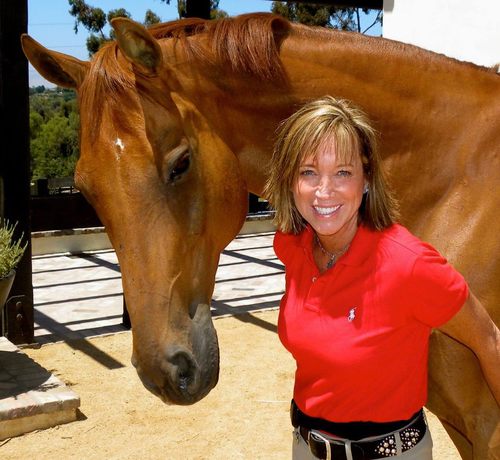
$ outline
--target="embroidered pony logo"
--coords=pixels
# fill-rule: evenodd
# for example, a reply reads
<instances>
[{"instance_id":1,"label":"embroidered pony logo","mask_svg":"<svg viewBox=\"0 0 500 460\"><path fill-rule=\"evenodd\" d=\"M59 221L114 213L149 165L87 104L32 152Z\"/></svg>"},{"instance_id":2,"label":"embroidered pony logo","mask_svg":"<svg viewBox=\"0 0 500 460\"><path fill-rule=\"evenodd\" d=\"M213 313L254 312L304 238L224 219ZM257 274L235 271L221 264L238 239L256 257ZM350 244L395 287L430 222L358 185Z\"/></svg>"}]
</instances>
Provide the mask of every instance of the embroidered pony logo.
<instances>
[{"instance_id":1,"label":"embroidered pony logo","mask_svg":"<svg viewBox=\"0 0 500 460\"><path fill-rule=\"evenodd\" d=\"M347 316L347 318L349 322L351 322L355 319L356 315L356 308L358 307L354 307L349 310L348 318Z\"/></svg>"}]
</instances>

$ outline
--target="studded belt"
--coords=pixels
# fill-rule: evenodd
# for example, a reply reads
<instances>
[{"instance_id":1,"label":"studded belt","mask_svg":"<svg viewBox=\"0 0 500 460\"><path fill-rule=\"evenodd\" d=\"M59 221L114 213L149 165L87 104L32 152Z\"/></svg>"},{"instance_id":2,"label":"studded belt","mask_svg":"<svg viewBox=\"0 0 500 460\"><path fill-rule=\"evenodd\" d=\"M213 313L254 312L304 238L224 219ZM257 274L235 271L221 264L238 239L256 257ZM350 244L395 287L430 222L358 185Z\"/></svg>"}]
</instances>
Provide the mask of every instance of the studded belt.
<instances>
[{"instance_id":1,"label":"studded belt","mask_svg":"<svg viewBox=\"0 0 500 460\"><path fill-rule=\"evenodd\" d=\"M350 441L342 439L333 439L332 437L317 430L313 430L302 426L298 427L300 434L308 444L311 452L317 459L348 460L347 450L350 449L353 460L365 460L383 458L389 458L407 451L415 447L423 438L427 429L423 411L421 411L408 425L401 429L380 437L374 438L367 441Z\"/></svg>"}]
</instances>

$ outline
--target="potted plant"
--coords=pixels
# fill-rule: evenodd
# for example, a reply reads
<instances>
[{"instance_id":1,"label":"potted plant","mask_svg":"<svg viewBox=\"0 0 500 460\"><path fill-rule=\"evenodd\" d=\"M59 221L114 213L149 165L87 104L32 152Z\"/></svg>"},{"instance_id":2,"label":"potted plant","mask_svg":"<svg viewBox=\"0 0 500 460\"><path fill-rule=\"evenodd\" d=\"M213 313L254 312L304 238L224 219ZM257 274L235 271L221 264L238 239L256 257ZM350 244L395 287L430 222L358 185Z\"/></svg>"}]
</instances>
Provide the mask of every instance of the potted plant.
<instances>
[{"instance_id":1,"label":"potted plant","mask_svg":"<svg viewBox=\"0 0 500 460\"><path fill-rule=\"evenodd\" d=\"M13 235L17 224L12 225L6 220L0 220L0 308L2 312L2 319L3 317L3 310L15 277L15 270L26 248L27 244L22 245L21 243L22 237L15 241Z\"/></svg>"}]
</instances>

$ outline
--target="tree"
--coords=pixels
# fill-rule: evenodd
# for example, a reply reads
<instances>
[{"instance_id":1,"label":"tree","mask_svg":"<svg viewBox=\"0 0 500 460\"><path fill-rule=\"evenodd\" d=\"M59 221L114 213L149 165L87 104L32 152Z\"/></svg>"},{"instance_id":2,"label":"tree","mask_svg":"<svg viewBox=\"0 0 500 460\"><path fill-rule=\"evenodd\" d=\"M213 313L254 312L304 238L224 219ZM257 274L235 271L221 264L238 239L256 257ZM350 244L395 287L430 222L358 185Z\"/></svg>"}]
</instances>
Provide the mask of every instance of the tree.
<instances>
[{"instance_id":1,"label":"tree","mask_svg":"<svg viewBox=\"0 0 500 460\"><path fill-rule=\"evenodd\" d=\"M106 16L103 10L99 8L92 7L86 4L84 0L68 0L71 7L69 13L77 18L74 27L75 33L77 33L79 24L83 25L90 33L86 44L90 55L94 54L105 41L109 40L104 33L103 29L106 23Z\"/></svg>"},{"instance_id":2,"label":"tree","mask_svg":"<svg viewBox=\"0 0 500 460\"><path fill-rule=\"evenodd\" d=\"M101 8L91 6L84 0L68 0L70 7L69 13L76 18L74 29L77 34L80 24L91 33L86 42L87 48L91 57L103 44L113 39L113 32L108 35L103 31L106 26L114 17L124 17L131 18L130 12L122 8L111 10L106 14ZM216 19L222 17L227 17L228 14L218 8L219 0L211 0L211 19ZM149 26L160 22L161 18L152 11L148 9L142 22L144 25ZM186 17L186 0L178 0L178 9L180 18ZM166 3L170 5L170 0L160 0Z\"/></svg>"},{"instance_id":3,"label":"tree","mask_svg":"<svg viewBox=\"0 0 500 460\"><path fill-rule=\"evenodd\" d=\"M299 22L308 25L320 26L325 27L330 24L330 16L335 12L335 7L325 6L320 6L308 4L292 3L287 3L279 1L274 1L272 5L272 12L282 16L293 22Z\"/></svg>"},{"instance_id":4,"label":"tree","mask_svg":"<svg viewBox=\"0 0 500 460\"><path fill-rule=\"evenodd\" d=\"M74 29L76 34L80 24L91 33L86 42L87 48L91 57L103 44L113 39L112 33L108 36L104 31L106 24L116 17L122 17L131 18L131 14L123 8L111 10L106 14L101 8L91 6L83 0L68 0L70 7L69 13L76 18ZM155 14L148 10L144 22L151 25L158 18Z\"/></svg>"},{"instance_id":5,"label":"tree","mask_svg":"<svg viewBox=\"0 0 500 460\"><path fill-rule=\"evenodd\" d=\"M382 12L379 10L375 19L370 26L362 30L361 23L361 14L368 15L371 10L363 8L344 7L328 6L315 4L291 2L273 1L272 8L272 12L280 15L293 22L299 22L307 25L327 27L337 29L365 33L376 24L382 22Z\"/></svg>"},{"instance_id":6,"label":"tree","mask_svg":"<svg viewBox=\"0 0 500 460\"><path fill-rule=\"evenodd\" d=\"M32 110L30 110L29 118L30 130L30 139L35 139L37 138L44 123L44 120L41 114L36 111Z\"/></svg>"},{"instance_id":7,"label":"tree","mask_svg":"<svg viewBox=\"0 0 500 460\"><path fill-rule=\"evenodd\" d=\"M29 89L29 94L30 96L34 94L41 93L43 93L45 90L46 89L44 85L39 85L41 86L31 87Z\"/></svg>"},{"instance_id":8,"label":"tree","mask_svg":"<svg viewBox=\"0 0 500 460\"><path fill-rule=\"evenodd\" d=\"M34 180L40 178L64 177L73 175L76 162L78 158L78 119L75 113L71 113L68 118L61 115L56 115L47 122L39 127L35 137L31 141L32 177ZM30 122L35 122L37 121L30 117Z\"/></svg>"},{"instance_id":9,"label":"tree","mask_svg":"<svg viewBox=\"0 0 500 460\"><path fill-rule=\"evenodd\" d=\"M30 135L31 167L32 179L72 176L79 153L78 134L79 119L77 110L76 95L73 90L60 88L48 89L43 92L36 92L36 88L32 88L30 99Z\"/></svg>"},{"instance_id":10,"label":"tree","mask_svg":"<svg viewBox=\"0 0 500 460\"><path fill-rule=\"evenodd\" d=\"M144 23L146 26L150 26L161 22L161 20L159 16L149 9L146 12L145 16Z\"/></svg>"}]
</instances>

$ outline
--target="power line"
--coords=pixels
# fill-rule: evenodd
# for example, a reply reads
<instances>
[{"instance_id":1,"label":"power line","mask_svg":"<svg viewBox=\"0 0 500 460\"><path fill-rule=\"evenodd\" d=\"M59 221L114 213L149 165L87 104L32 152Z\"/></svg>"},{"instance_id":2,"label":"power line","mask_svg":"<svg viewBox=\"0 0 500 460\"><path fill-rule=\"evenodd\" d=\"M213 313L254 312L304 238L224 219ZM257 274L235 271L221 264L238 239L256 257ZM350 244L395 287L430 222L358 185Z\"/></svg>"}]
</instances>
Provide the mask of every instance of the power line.
<instances>
[{"instance_id":1,"label":"power line","mask_svg":"<svg viewBox=\"0 0 500 460\"><path fill-rule=\"evenodd\" d=\"M86 48L86 46L84 45L43 45L47 48L51 49L70 48Z\"/></svg>"},{"instance_id":2,"label":"power line","mask_svg":"<svg viewBox=\"0 0 500 460\"><path fill-rule=\"evenodd\" d=\"M74 23L63 23L57 22L59 23L28 23L28 26L67 26L74 25Z\"/></svg>"}]
</instances>

